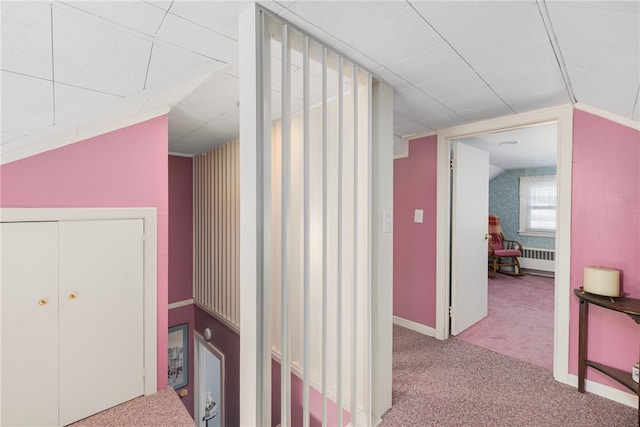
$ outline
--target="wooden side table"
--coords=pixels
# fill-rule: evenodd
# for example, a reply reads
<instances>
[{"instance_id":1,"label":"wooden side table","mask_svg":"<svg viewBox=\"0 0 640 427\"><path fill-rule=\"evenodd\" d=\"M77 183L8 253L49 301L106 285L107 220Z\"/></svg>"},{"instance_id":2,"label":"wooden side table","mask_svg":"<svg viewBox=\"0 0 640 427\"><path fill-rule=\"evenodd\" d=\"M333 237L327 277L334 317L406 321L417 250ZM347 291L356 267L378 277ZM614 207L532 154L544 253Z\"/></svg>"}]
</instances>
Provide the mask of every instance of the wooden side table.
<instances>
[{"instance_id":1,"label":"wooden side table","mask_svg":"<svg viewBox=\"0 0 640 427\"><path fill-rule=\"evenodd\" d=\"M584 292L580 289L574 289L574 293L579 299L580 304L579 311L579 342L578 365L578 392L585 393L585 376L587 366L596 369L628 388L637 395L639 395L639 384L633 381L631 373L626 371L608 366L604 364L593 361L587 359L587 310L589 304L594 304L607 309L623 313L629 316L638 324L640 324L640 299L622 297L614 298L592 294ZM638 424L640 427L640 403L639 401Z\"/></svg>"}]
</instances>

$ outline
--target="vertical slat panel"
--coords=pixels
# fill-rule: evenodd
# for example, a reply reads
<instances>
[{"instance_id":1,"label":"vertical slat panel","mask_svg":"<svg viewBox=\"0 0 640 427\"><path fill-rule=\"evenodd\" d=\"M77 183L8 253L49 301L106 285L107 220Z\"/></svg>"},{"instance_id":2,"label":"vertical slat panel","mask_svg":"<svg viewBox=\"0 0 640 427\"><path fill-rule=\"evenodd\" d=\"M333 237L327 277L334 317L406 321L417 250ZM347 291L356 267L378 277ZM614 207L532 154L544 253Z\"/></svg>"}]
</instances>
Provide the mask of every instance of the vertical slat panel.
<instances>
[{"instance_id":1,"label":"vertical slat panel","mask_svg":"<svg viewBox=\"0 0 640 427\"><path fill-rule=\"evenodd\" d=\"M328 309L328 259L329 255L328 242L328 175L327 171L328 155L328 131L327 126L328 98L327 87L328 83L327 60L327 48L323 46L322 71L322 169L323 193L322 198L323 220L323 239L322 244L323 248L322 269L323 274L322 285L322 391L322 426L327 427L328 409L328 397L327 393L328 389L328 368L327 364L328 354L328 321L327 317Z\"/></svg>"},{"instance_id":2,"label":"vertical slat panel","mask_svg":"<svg viewBox=\"0 0 640 427\"><path fill-rule=\"evenodd\" d=\"M239 170L239 140L235 141L196 157L194 163L194 298L201 303L233 324L239 327Z\"/></svg>"},{"instance_id":3,"label":"vertical slat panel","mask_svg":"<svg viewBox=\"0 0 640 427\"><path fill-rule=\"evenodd\" d=\"M337 375L336 384L337 390L337 425L342 426L343 391L342 380L343 374L342 370L343 348L342 338L343 322L343 250L344 243L343 234L343 227L344 219L343 215L344 169L344 83L343 57L339 56L337 65L338 73L338 189L337 210L338 232L337 241L338 245L337 254L337 348Z\"/></svg>"},{"instance_id":4,"label":"vertical slat panel","mask_svg":"<svg viewBox=\"0 0 640 427\"><path fill-rule=\"evenodd\" d=\"M290 58L288 32L288 26L283 24L282 31L282 122L281 177L281 254L280 258L281 264L281 389L281 427L290 427L290 386L291 376L289 334L289 297L290 275L289 267L290 251L290 208L291 148L290 73L290 68L289 64Z\"/></svg>"},{"instance_id":5,"label":"vertical slat panel","mask_svg":"<svg viewBox=\"0 0 640 427\"><path fill-rule=\"evenodd\" d=\"M309 349L310 319L310 271L311 267L310 258L310 193L311 189L310 182L310 102L309 73L309 40L307 36L304 36L303 43L303 100L304 104L303 121L303 165L304 221L304 250L303 272L304 276L303 293L303 359L302 363L303 367L303 427L309 427L310 422L309 397L310 378Z\"/></svg>"},{"instance_id":6,"label":"vertical slat panel","mask_svg":"<svg viewBox=\"0 0 640 427\"><path fill-rule=\"evenodd\" d=\"M367 152L367 169L365 172L367 177L366 181L367 191L367 226L368 234L366 239L367 243L366 271L368 272L367 277L366 290L372 289L371 274L371 267L370 263L372 255L372 250L371 246L372 238L372 222L373 208L372 185L372 156L373 148L372 99L373 77L369 74L367 83L368 97L368 108L367 115L368 121L367 125L368 129ZM365 404L365 424L370 426L372 422L371 413L372 391L372 375L371 370L372 366L372 345L368 340L367 345L366 365L367 367L365 380L366 384L365 389L367 393ZM367 291L366 333L369 340L372 334L372 316L371 312L372 302L372 293Z\"/></svg>"},{"instance_id":7,"label":"vertical slat panel","mask_svg":"<svg viewBox=\"0 0 640 427\"><path fill-rule=\"evenodd\" d=\"M219 208L221 212L222 221L221 222L221 237L220 239L222 248L226 249L228 244L227 239L228 222L227 213L227 176L228 170L227 166L228 144L221 147L221 184L222 188L220 204ZM225 250L221 250L221 279L220 283L221 297L221 311L225 317L229 316L227 305L227 293L226 291L229 284L227 280L227 256L228 252Z\"/></svg>"},{"instance_id":8,"label":"vertical slat panel","mask_svg":"<svg viewBox=\"0 0 640 427\"><path fill-rule=\"evenodd\" d=\"M358 350L358 315L359 311L358 300L358 268L359 264L358 253L358 236L359 180L359 162L358 105L358 88L359 84L357 67L353 65L352 89L353 97L353 130L354 134L353 155L353 180L354 196L353 219L353 268L352 272L353 276L352 281L352 321L351 364L351 425L358 426L358 414L357 407L358 401L357 388Z\"/></svg>"}]
</instances>

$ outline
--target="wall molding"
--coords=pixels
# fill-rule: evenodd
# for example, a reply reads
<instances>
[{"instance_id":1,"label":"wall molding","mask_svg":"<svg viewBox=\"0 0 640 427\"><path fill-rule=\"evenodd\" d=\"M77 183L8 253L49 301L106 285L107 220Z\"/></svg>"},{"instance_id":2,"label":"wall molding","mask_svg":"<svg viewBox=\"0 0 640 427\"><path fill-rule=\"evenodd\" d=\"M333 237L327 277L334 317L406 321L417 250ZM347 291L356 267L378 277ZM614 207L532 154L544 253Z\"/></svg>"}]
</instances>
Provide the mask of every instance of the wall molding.
<instances>
[{"instance_id":1,"label":"wall molding","mask_svg":"<svg viewBox=\"0 0 640 427\"><path fill-rule=\"evenodd\" d=\"M430 337L435 337L436 333L435 329L420 323L405 319L397 316L393 316L393 323L396 325L401 326L414 331Z\"/></svg>"},{"instance_id":2,"label":"wall molding","mask_svg":"<svg viewBox=\"0 0 640 427\"><path fill-rule=\"evenodd\" d=\"M194 304L194 299L192 298L190 299L189 299L172 303L168 304L168 308L169 310L178 308Z\"/></svg>"},{"instance_id":3,"label":"wall molding","mask_svg":"<svg viewBox=\"0 0 640 427\"><path fill-rule=\"evenodd\" d=\"M631 128L636 130L640 130L640 122L634 120L629 118L625 117L583 103L577 102L574 106L574 108L582 111L596 115L614 122Z\"/></svg>"},{"instance_id":4,"label":"wall molding","mask_svg":"<svg viewBox=\"0 0 640 427\"><path fill-rule=\"evenodd\" d=\"M168 155L169 154L171 156L184 157L188 158L192 158L195 156L192 154L169 151Z\"/></svg>"},{"instance_id":5,"label":"wall molding","mask_svg":"<svg viewBox=\"0 0 640 427\"><path fill-rule=\"evenodd\" d=\"M608 386L586 379L585 382L585 388L587 392L600 396L631 407L638 408L638 398L636 395ZM569 374L567 384L576 388L578 387L578 379L577 375Z\"/></svg>"},{"instance_id":6,"label":"wall molding","mask_svg":"<svg viewBox=\"0 0 640 427\"><path fill-rule=\"evenodd\" d=\"M428 132L422 133L405 137L403 138L408 142L410 142L414 140L426 137L433 136L437 135L437 131L430 131Z\"/></svg>"}]
</instances>

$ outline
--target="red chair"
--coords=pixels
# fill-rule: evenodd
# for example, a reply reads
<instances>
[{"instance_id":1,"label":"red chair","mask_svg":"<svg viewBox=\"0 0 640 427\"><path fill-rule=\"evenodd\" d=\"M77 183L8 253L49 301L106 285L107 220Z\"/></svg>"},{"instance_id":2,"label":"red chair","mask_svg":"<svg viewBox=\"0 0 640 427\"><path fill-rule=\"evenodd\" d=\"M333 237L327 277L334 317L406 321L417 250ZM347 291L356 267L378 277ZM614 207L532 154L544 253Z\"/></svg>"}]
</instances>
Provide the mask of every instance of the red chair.
<instances>
[{"instance_id":1,"label":"red chair","mask_svg":"<svg viewBox=\"0 0 640 427\"><path fill-rule=\"evenodd\" d=\"M504 237L500 223L500 218L494 215L489 215L489 232L488 255L489 265L492 269L491 278L495 278L497 272L517 276L523 275L519 261L522 251L522 246L520 242L513 240L508 240ZM502 271L502 267L508 267L512 267L512 271Z\"/></svg>"}]
</instances>

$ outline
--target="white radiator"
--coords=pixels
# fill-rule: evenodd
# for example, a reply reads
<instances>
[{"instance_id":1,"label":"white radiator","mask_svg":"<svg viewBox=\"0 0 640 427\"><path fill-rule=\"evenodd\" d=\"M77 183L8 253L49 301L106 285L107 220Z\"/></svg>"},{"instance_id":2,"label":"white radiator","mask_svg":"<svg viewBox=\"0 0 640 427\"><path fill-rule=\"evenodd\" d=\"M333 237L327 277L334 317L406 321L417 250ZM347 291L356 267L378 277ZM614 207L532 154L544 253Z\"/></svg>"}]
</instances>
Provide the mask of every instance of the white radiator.
<instances>
[{"instance_id":1,"label":"white radiator","mask_svg":"<svg viewBox=\"0 0 640 427\"><path fill-rule=\"evenodd\" d=\"M529 248L524 247L522 256L520 258L521 267L525 269L537 270L549 272L555 272L555 249Z\"/></svg>"}]
</instances>

